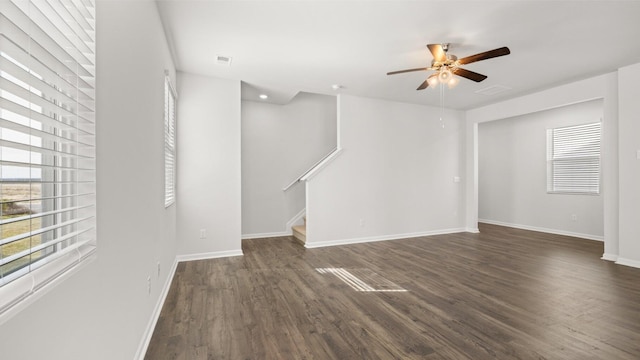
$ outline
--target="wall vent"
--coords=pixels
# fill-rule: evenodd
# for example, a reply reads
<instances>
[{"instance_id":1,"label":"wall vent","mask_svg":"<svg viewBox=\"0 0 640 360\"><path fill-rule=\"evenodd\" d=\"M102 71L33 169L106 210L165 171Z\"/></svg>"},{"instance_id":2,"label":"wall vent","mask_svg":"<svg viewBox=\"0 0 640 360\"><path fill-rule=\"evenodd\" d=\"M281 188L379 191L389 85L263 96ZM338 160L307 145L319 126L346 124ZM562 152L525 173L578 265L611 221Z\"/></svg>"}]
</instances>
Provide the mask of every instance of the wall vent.
<instances>
[{"instance_id":1,"label":"wall vent","mask_svg":"<svg viewBox=\"0 0 640 360\"><path fill-rule=\"evenodd\" d=\"M232 61L232 58L228 56L222 55L216 55L216 63L219 65L230 66Z\"/></svg>"},{"instance_id":2,"label":"wall vent","mask_svg":"<svg viewBox=\"0 0 640 360\"><path fill-rule=\"evenodd\" d=\"M510 87L502 85L494 85L489 87L475 91L475 93L484 95L489 96L495 95L512 89Z\"/></svg>"}]
</instances>

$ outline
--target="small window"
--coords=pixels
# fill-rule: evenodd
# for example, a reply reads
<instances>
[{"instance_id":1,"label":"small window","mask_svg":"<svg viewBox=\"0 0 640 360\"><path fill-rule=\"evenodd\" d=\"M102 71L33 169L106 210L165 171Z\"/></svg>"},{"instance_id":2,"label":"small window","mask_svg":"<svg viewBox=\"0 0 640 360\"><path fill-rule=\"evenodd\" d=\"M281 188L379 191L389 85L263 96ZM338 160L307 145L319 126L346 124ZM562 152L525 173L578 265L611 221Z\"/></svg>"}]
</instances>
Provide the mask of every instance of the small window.
<instances>
[{"instance_id":1,"label":"small window","mask_svg":"<svg viewBox=\"0 0 640 360\"><path fill-rule=\"evenodd\" d=\"M175 132L176 114L176 96L175 91L171 84L168 74L165 75L165 98L164 121L164 148L165 160L164 164L165 172L165 207L168 207L175 202L175 188L176 152Z\"/></svg>"},{"instance_id":2,"label":"small window","mask_svg":"<svg viewBox=\"0 0 640 360\"><path fill-rule=\"evenodd\" d=\"M547 162L548 166L547 191L553 193L600 194L600 164L601 142L601 122L551 129L547 129Z\"/></svg>"}]
</instances>

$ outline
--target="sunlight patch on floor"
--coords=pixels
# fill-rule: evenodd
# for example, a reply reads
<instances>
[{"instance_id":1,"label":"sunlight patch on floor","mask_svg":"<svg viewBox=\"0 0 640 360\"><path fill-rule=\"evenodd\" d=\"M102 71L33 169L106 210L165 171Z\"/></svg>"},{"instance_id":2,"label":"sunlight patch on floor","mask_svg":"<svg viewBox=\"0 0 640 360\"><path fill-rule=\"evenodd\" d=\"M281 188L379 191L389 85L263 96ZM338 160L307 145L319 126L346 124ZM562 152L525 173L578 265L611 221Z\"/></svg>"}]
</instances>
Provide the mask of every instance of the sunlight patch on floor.
<instances>
[{"instance_id":1,"label":"sunlight patch on floor","mask_svg":"<svg viewBox=\"0 0 640 360\"><path fill-rule=\"evenodd\" d=\"M374 272L368 269L349 269L349 270L342 268L315 268L321 274L333 274L356 291L363 292L407 292L407 291L394 283L386 279Z\"/></svg>"}]
</instances>

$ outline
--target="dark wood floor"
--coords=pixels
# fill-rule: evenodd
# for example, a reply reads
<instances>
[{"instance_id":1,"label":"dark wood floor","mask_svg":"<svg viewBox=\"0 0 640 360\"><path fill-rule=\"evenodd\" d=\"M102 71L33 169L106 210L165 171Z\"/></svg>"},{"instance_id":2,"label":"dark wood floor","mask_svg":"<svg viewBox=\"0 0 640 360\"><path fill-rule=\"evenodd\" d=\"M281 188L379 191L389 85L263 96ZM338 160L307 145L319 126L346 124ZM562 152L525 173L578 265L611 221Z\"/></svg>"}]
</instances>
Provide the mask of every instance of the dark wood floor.
<instances>
[{"instance_id":1,"label":"dark wood floor","mask_svg":"<svg viewBox=\"0 0 640 360\"><path fill-rule=\"evenodd\" d=\"M602 243L586 240L481 224L481 234L466 233L305 250L289 237L243 241L243 257L186 262L179 265L145 359L528 359L640 359L640 270L613 264L599 259L603 251ZM357 292L335 276L319 273L314 268L369 269L404 288L408 292Z\"/></svg>"}]
</instances>

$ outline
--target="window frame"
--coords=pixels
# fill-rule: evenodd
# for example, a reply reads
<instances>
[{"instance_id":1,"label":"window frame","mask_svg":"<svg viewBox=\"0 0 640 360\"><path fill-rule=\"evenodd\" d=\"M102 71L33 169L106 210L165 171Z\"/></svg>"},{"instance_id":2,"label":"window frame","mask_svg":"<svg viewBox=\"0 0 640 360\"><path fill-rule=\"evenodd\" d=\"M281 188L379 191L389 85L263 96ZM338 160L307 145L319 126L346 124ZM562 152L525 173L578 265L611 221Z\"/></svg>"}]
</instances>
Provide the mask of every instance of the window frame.
<instances>
[{"instance_id":1,"label":"window frame","mask_svg":"<svg viewBox=\"0 0 640 360\"><path fill-rule=\"evenodd\" d=\"M0 85L0 137L2 141L0 149L0 195L4 196L5 185L21 183L28 184L28 194L1 202L14 208L19 204L21 215L14 218L2 211L1 232L8 231L0 239L0 246L15 245L18 249L4 248L0 256L0 264L4 269L0 276L0 324L85 265L96 258L96 164L95 128L96 122L95 99L95 27L96 17L94 0L84 0L64 6L61 2L44 1L2 1L0 12L3 18L3 33L0 60L0 75L3 81ZM25 229L10 229L10 224L25 221ZM17 181L16 173L28 172L27 178ZM15 156L21 152L28 156L23 160ZM15 230L17 235L6 235ZM20 140L25 135L29 141Z\"/></svg>"},{"instance_id":2,"label":"window frame","mask_svg":"<svg viewBox=\"0 0 640 360\"><path fill-rule=\"evenodd\" d=\"M177 94L172 84L169 71L165 69L164 92L164 205L166 209L176 202L176 168L177 164L176 143Z\"/></svg>"},{"instance_id":3,"label":"window frame","mask_svg":"<svg viewBox=\"0 0 640 360\"><path fill-rule=\"evenodd\" d=\"M597 121L547 129L547 194L599 195L601 191L602 160L602 139L603 125L601 119Z\"/></svg>"}]
</instances>

